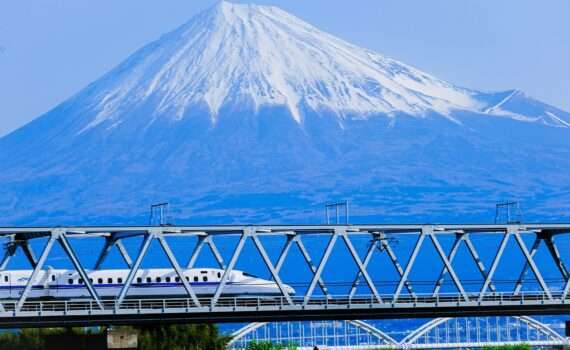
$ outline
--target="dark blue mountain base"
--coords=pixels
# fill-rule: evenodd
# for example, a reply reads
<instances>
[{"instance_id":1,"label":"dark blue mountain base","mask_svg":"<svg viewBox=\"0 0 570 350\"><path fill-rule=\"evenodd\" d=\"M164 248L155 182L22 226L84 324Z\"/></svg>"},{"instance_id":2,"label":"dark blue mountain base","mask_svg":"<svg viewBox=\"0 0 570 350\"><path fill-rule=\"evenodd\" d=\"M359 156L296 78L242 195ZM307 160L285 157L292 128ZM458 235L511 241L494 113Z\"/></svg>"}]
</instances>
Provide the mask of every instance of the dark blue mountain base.
<instances>
[{"instance_id":1,"label":"dark blue mountain base","mask_svg":"<svg viewBox=\"0 0 570 350\"><path fill-rule=\"evenodd\" d=\"M436 114L423 118L400 115L393 118L375 116L364 119L349 115L340 122L337 115L306 112L302 124L295 123L286 109L266 108L254 114L246 110L224 109L214 125L204 111L178 122L159 118L151 125L140 125L137 118L128 118L129 122L110 130L100 128L78 135L62 106L54 110L22 129L0 140L0 160L2 164L0 203L2 225L117 224L145 223L151 202L171 201L178 223L231 223L322 222L323 203L335 199L349 199L352 203L352 222L394 222L489 221L493 219L495 203L506 199L520 200L527 220L561 221L570 219L570 209L567 198L570 193L570 129L464 112L457 113L458 124ZM61 124L72 125L61 129Z\"/></svg>"}]
</instances>

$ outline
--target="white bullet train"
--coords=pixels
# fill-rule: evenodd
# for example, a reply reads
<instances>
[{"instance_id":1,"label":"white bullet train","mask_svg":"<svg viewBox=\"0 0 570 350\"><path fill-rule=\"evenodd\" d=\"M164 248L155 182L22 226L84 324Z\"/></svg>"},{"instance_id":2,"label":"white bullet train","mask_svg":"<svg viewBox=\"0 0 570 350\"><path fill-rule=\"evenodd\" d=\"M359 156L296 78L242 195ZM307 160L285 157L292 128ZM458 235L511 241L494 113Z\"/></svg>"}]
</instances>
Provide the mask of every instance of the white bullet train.
<instances>
[{"instance_id":1,"label":"white bullet train","mask_svg":"<svg viewBox=\"0 0 570 350\"><path fill-rule=\"evenodd\" d=\"M53 269L49 268L39 272L28 295L28 299L40 298L45 299L67 299L90 298L90 295L80 275L74 270ZM136 274L126 297L147 298L184 297L188 295L180 278L173 269L139 269ZM282 294L277 284L273 281L262 279L242 271L233 270L220 296L278 296ZM126 280L130 270L126 269L109 269L107 270L90 270L86 271L90 281L101 298L113 298L118 295ZM190 284L198 297L213 295L220 283L224 270L208 268L183 269L183 275ZM32 270L0 271L0 299L16 299L20 297L32 274ZM295 291L291 286L283 285L289 295L294 295Z\"/></svg>"}]
</instances>

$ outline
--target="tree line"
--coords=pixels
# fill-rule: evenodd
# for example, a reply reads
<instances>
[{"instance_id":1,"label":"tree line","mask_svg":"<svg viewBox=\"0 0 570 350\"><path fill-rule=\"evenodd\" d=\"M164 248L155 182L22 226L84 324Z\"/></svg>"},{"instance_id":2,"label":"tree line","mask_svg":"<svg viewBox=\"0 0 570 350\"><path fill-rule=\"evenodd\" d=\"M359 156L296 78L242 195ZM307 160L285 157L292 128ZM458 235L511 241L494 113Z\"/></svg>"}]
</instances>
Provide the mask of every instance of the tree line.
<instances>
[{"instance_id":1,"label":"tree line","mask_svg":"<svg viewBox=\"0 0 570 350\"><path fill-rule=\"evenodd\" d=\"M189 325L170 325L135 327L118 327L114 329L134 331L138 334L138 350L225 350L229 338L221 335L216 325L196 324ZM44 329L23 329L16 331L7 331L0 334L0 350L50 350L50 339L56 337L73 340L73 349L82 350L101 349L94 340L105 336L107 328L102 327L92 328Z\"/></svg>"}]
</instances>

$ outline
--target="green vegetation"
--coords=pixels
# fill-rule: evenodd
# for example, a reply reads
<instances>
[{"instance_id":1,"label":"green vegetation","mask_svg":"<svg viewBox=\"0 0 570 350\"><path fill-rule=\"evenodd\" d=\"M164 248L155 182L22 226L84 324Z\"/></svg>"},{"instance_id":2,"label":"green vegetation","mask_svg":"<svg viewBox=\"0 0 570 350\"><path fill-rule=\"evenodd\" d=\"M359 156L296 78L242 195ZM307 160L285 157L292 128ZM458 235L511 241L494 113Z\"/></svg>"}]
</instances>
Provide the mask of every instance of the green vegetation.
<instances>
[{"instance_id":1,"label":"green vegetation","mask_svg":"<svg viewBox=\"0 0 570 350\"><path fill-rule=\"evenodd\" d=\"M270 342L250 342L247 347L246 350L294 350L298 349L298 347L293 345L288 345L274 344Z\"/></svg>"},{"instance_id":2,"label":"green vegetation","mask_svg":"<svg viewBox=\"0 0 570 350\"><path fill-rule=\"evenodd\" d=\"M42 350L46 349L46 338L59 335L78 336L86 336L91 334L95 335L100 333L100 331L96 329L69 328L67 329L23 329L17 332L10 332L0 333L0 350L20 350L24 349L29 350ZM79 342L77 349L81 349L81 345Z\"/></svg>"},{"instance_id":3,"label":"green vegetation","mask_svg":"<svg viewBox=\"0 0 570 350\"><path fill-rule=\"evenodd\" d=\"M498 346L484 347L484 349L482 350L532 350L532 348L530 345L526 344L522 344L518 345L510 345Z\"/></svg>"},{"instance_id":4,"label":"green vegetation","mask_svg":"<svg viewBox=\"0 0 570 350\"><path fill-rule=\"evenodd\" d=\"M153 327L155 326L138 328L139 334L138 342L140 350L224 350L229 339L220 335L218 329L215 325L169 325L171 326Z\"/></svg>"},{"instance_id":5,"label":"green vegetation","mask_svg":"<svg viewBox=\"0 0 570 350\"><path fill-rule=\"evenodd\" d=\"M121 329L138 331L138 350L224 350L229 339L220 335L218 328L214 325L167 325L163 326L131 327L121 327ZM71 329L25 329L15 332L0 333L0 350L47 350L46 342L49 337L58 335L75 337L74 344L74 350L87 349L89 340L88 335L101 335L105 333L105 328L75 328Z\"/></svg>"}]
</instances>

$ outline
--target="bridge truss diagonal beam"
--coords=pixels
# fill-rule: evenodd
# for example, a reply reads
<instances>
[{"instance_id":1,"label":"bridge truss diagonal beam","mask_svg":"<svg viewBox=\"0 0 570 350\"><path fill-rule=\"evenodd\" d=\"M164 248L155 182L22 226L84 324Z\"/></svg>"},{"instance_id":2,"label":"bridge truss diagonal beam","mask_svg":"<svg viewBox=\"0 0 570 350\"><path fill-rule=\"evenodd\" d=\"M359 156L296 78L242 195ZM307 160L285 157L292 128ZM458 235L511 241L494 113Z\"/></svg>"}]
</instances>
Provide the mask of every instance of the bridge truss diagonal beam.
<instances>
[{"instance_id":1,"label":"bridge truss diagonal beam","mask_svg":"<svg viewBox=\"0 0 570 350\"><path fill-rule=\"evenodd\" d=\"M111 250L114 243L112 239L110 237L106 237L103 247L101 251L98 256L98 257L94 266L94 270L98 270L101 266L105 260L107 256Z\"/></svg>"},{"instance_id":2,"label":"bridge truss diagonal beam","mask_svg":"<svg viewBox=\"0 0 570 350\"><path fill-rule=\"evenodd\" d=\"M477 268L484 280L487 278L487 274L486 269L484 264L480 258L478 253L475 247L471 241L468 234L462 232L457 234L447 259L451 265L459 249L462 241L464 243L472 259L476 263ZM438 278L432 294L434 297L438 295L445 278L445 275L448 271L446 266L443 267ZM491 281L489 285L489 289L494 293L496 289L492 281Z\"/></svg>"},{"instance_id":3,"label":"bridge truss diagonal beam","mask_svg":"<svg viewBox=\"0 0 570 350\"><path fill-rule=\"evenodd\" d=\"M555 244L553 236L547 236L544 240L546 244L548 250L555 263L561 274L566 281L570 278L570 274L566 266L562 260L559 250Z\"/></svg>"},{"instance_id":4,"label":"bridge truss diagonal beam","mask_svg":"<svg viewBox=\"0 0 570 350\"><path fill-rule=\"evenodd\" d=\"M254 243L264 262L269 270L272 277L278 286L278 287L285 298L288 304L293 304L293 303L288 292L280 278L278 273L266 252L261 242L258 237L254 235L252 238Z\"/></svg>"},{"instance_id":5,"label":"bridge truss diagonal beam","mask_svg":"<svg viewBox=\"0 0 570 350\"><path fill-rule=\"evenodd\" d=\"M403 277L404 271L392 247L387 239L383 239L385 240L382 240L381 245L382 249L386 252L389 258L401 279L402 275ZM414 296L415 295L410 281L405 281L404 284L410 295Z\"/></svg>"},{"instance_id":6,"label":"bridge truss diagonal beam","mask_svg":"<svg viewBox=\"0 0 570 350\"><path fill-rule=\"evenodd\" d=\"M59 242L63 250L71 261L74 267L94 301L100 309L103 309L103 305L101 300L86 272L70 244L65 230L61 229L56 229L51 232L41 255L32 271L31 275L15 307L17 311L21 310L28 297L39 274L41 272L47 258L52 249L55 242ZM45 278L48 278L47 274Z\"/></svg>"},{"instance_id":7,"label":"bridge truss diagonal beam","mask_svg":"<svg viewBox=\"0 0 570 350\"><path fill-rule=\"evenodd\" d=\"M426 236L426 231L422 230L418 237L413 249L410 257L407 263L403 274L401 277L397 287L394 294L393 300L395 303L398 299L405 284L408 280L408 277L411 271L418 254L420 251Z\"/></svg>"},{"instance_id":8,"label":"bridge truss diagonal beam","mask_svg":"<svg viewBox=\"0 0 570 350\"><path fill-rule=\"evenodd\" d=\"M164 237L160 232L153 233L157 238L161 246L169 261L183 285L184 288L196 306L201 306L197 296L186 277L183 273L181 268L170 247L166 241Z\"/></svg>"},{"instance_id":9,"label":"bridge truss diagonal beam","mask_svg":"<svg viewBox=\"0 0 570 350\"><path fill-rule=\"evenodd\" d=\"M33 267L37 266L38 262L32 248L29 244L28 241L24 241L19 244L21 247L26 257L30 263L32 267Z\"/></svg>"},{"instance_id":10,"label":"bridge truss diagonal beam","mask_svg":"<svg viewBox=\"0 0 570 350\"><path fill-rule=\"evenodd\" d=\"M131 258L123 244L122 241L123 238L118 238L111 236L107 236L109 237L105 237L105 242L103 247L94 266L94 270L99 270L106 259L108 255L114 246L116 246L123 260L128 268L132 268L133 263Z\"/></svg>"},{"instance_id":11,"label":"bridge truss diagonal beam","mask_svg":"<svg viewBox=\"0 0 570 350\"><path fill-rule=\"evenodd\" d=\"M290 235L289 234L286 238L286 242L281 251L276 264L275 267L276 272L279 273L285 261L291 247L295 240L294 241L294 236Z\"/></svg>"},{"instance_id":12,"label":"bridge truss diagonal beam","mask_svg":"<svg viewBox=\"0 0 570 350\"><path fill-rule=\"evenodd\" d=\"M525 259L525 263L515 285L514 292L516 294L520 293L521 290L523 285L524 280L526 277L528 273L529 265L527 260L526 262L526 256ZM531 257L535 257L534 256L538 250L543 239L539 236L537 236L534 241L531 247L531 249L529 253Z\"/></svg>"},{"instance_id":13,"label":"bridge truss diagonal beam","mask_svg":"<svg viewBox=\"0 0 570 350\"><path fill-rule=\"evenodd\" d=\"M138 271L143 260L148 250L153 239L153 234L149 232L145 236L142 242L136 259L128 274L125 282L116 300L115 307L118 309L125 298L131 286L135 276Z\"/></svg>"},{"instance_id":14,"label":"bridge truss diagonal beam","mask_svg":"<svg viewBox=\"0 0 570 350\"><path fill-rule=\"evenodd\" d=\"M346 245L349 251L349 252L352 257L358 268L358 274L363 276L374 297L378 301L376 302L382 303L382 299L379 294L377 290L375 285L369 275L357 252L349 238L345 230L340 230L342 231L337 231L337 234L340 234Z\"/></svg>"},{"instance_id":15,"label":"bridge truss diagonal beam","mask_svg":"<svg viewBox=\"0 0 570 350\"><path fill-rule=\"evenodd\" d=\"M57 237L56 235L51 235L48 240L40 256L37 264L34 268L30 277L15 307L16 311L20 311L24 304L32 287L48 256Z\"/></svg>"},{"instance_id":16,"label":"bridge truss diagonal beam","mask_svg":"<svg viewBox=\"0 0 570 350\"><path fill-rule=\"evenodd\" d=\"M463 235L457 234L453 243L450 251L447 258L450 263L452 263L459 249L461 241L463 240ZM444 277L447 272L447 267L444 265L438 277L432 294L433 296L437 296L438 295L442 285L444 281Z\"/></svg>"},{"instance_id":17,"label":"bridge truss diagonal beam","mask_svg":"<svg viewBox=\"0 0 570 350\"><path fill-rule=\"evenodd\" d=\"M544 280L533 259L519 233L515 231L512 233L526 260L526 264L528 264L533 272L541 287L550 300L552 297L550 291Z\"/></svg>"},{"instance_id":18,"label":"bridge truss diagonal beam","mask_svg":"<svg viewBox=\"0 0 570 350\"><path fill-rule=\"evenodd\" d=\"M35 254L32 248L27 240L16 239L15 235L10 235L8 238L8 242L5 244L3 257L0 263L0 271L5 269L11 259L15 254L18 248L20 248L24 254L24 255L32 267L35 268L38 262Z\"/></svg>"},{"instance_id":19,"label":"bridge truss diagonal beam","mask_svg":"<svg viewBox=\"0 0 570 350\"><path fill-rule=\"evenodd\" d=\"M488 275L485 266L478 253L476 249L469 236L470 235L464 235L463 237L463 241L464 241L469 252L473 260L475 261L478 268L484 280L487 279ZM488 287L492 292L496 292L496 288L493 282L491 280Z\"/></svg>"},{"instance_id":20,"label":"bridge truss diagonal beam","mask_svg":"<svg viewBox=\"0 0 570 350\"><path fill-rule=\"evenodd\" d=\"M298 235L293 231L288 231L283 233L287 235L286 241L282 249L275 265L275 269L276 273L279 273L284 264L292 246L295 244L298 248L302 256L310 270L313 275L316 273L317 269L313 263L313 262L299 235ZM330 297L328 290L323 280L319 277L317 282L323 293L326 297Z\"/></svg>"},{"instance_id":21,"label":"bridge truss diagonal beam","mask_svg":"<svg viewBox=\"0 0 570 350\"><path fill-rule=\"evenodd\" d=\"M197 260L204 245L207 245L212 253L220 269L225 269L226 265L223 258L213 240L211 236L201 235L198 237L198 241L194 249L186 266L187 269L190 269L194 267Z\"/></svg>"},{"instance_id":22,"label":"bridge truss diagonal beam","mask_svg":"<svg viewBox=\"0 0 570 350\"><path fill-rule=\"evenodd\" d=\"M366 253L365 256L364 260L362 263L363 267L366 269L373 255L377 248L377 241L373 239L370 243ZM362 272L358 271L357 275L354 280L352 284L351 289L349 293L349 298L352 298L355 294L361 278L362 278Z\"/></svg>"},{"instance_id":23,"label":"bridge truss diagonal beam","mask_svg":"<svg viewBox=\"0 0 570 350\"><path fill-rule=\"evenodd\" d=\"M70 244L65 233L66 232L60 232L58 235L59 242L65 252L71 260L74 267L79 274L90 294L100 309L103 309L103 305L101 299L95 289L92 282L87 273L82 266L80 262Z\"/></svg>"},{"instance_id":24,"label":"bridge truss diagonal beam","mask_svg":"<svg viewBox=\"0 0 570 350\"><path fill-rule=\"evenodd\" d=\"M317 272L317 268L314 264L300 236L296 236L293 238L303 257L309 268L314 277ZM324 294L328 298L330 298L330 294L327 287L322 279L319 274L318 280L317 278L317 283Z\"/></svg>"},{"instance_id":25,"label":"bridge truss diagonal beam","mask_svg":"<svg viewBox=\"0 0 570 350\"><path fill-rule=\"evenodd\" d=\"M8 237L8 242L5 243L4 249L4 253L2 259L0 263L0 271L4 271L6 268L12 257L15 253L15 249L18 247L15 244L13 235L12 235Z\"/></svg>"},{"instance_id":26,"label":"bridge truss diagonal beam","mask_svg":"<svg viewBox=\"0 0 570 350\"><path fill-rule=\"evenodd\" d=\"M253 232L253 228L244 229L232 256L229 262L227 267L222 275L220 283L216 289L213 297L211 300L211 305L214 306L216 305L228 281L240 255L244 247L245 243L248 238Z\"/></svg>"},{"instance_id":27,"label":"bridge truss diagonal beam","mask_svg":"<svg viewBox=\"0 0 570 350\"><path fill-rule=\"evenodd\" d=\"M362 263L364 269L367 268L373 256L376 251L385 252L394 267L400 278L402 278L404 272L399 261L390 244L388 239L384 233L377 233L373 232L371 240L363 262ZM362 272L359 271L353 282L348 297L353 298L362 277ZM415 296L411 283L409 281L405 281L404 284L410 295ZM380 247L377 245L380 244Z\"/></svg>"},{"instance_id":28,"label":"bridge truss diagonal beam","mask_svg":"<svg viewBox=\"0 0 570 350\"><path fill-rule=\"evenodd\" d=\"M530 258L533 259L540 246L540 242L544 241L548 251L560 273L565 282L569 281L570 276L568 271L562 259L558 249L554 242L554 238L552 234L537 234L533 244L529 253ZM531 266L529 262L525 260L525 264L520 274L514 289L514 294L517 295L519 294L522 288L524 279L527 277L528 271Z\"/></svg>"},{"instance_id":29,"label":"bridge truss diagonal beam","mask_svg":"<svg viewBox=\"0 0 570 350\"><path fill-rule=\"evenodd\" d=\"M332 235L327 245L324 253L322 258L312 279L309 285L309 287L304 297L304 306L308 305L313 293L316 286L321 277L323 271L330 257L332 251L338 238L338 232L335 231Z\"/></svg>"},{"instance_id":30,"label":"bridge truss diagonal beam","mask_svg":"<svg viewBox=\"0 0 570 350\"><path fill-rule=\"evenodd\" d=\"M126 249L123 244L122 240L120 239L119 239L115 241L115 246L118 248L119 252L125 263L129 268L132 268L133 264L132 260Z\"/></svg>"},{"instance_id":31,"label":"bridge truss diagonal beam","mask_svg":"<svg viewBox=\"0 0 570 350\"><path fill-rule=\"evenodd\" d=\"M484 282L479 294L479 302L482 301L488 288L491 283L492 279L502 257L508 242L511 234L510 230L507 230L504 234L502 239L499 245L499 247L495 255L488 274Z\"/></svg>"},{"instance_id":32,"label":"bridge truss diagonal beam","mask_svg":"<svg viewBox=\"0 0 570 350\"><path fill-rule=\"evenodd\" d=\"M437 252L443 262L446 269L450 275L454 283L461 295L465 301L469 301L469 298L466 293L461 283L450 262L447 258L439 242L433 232L430 232L428 235L436 249Z\"/></svg>"}]
</instances>

